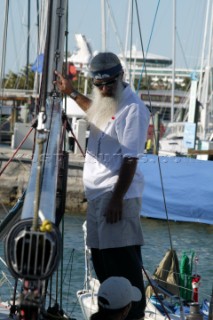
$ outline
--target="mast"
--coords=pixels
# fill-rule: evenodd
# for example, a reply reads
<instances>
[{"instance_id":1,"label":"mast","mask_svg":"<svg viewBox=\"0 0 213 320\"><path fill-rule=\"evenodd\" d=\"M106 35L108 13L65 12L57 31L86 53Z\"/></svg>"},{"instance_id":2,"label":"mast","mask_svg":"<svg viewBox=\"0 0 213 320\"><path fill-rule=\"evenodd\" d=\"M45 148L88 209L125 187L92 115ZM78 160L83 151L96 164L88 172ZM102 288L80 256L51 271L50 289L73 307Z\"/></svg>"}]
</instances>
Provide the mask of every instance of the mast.
<instances>
[{"instance_id":1,"label":"mast","mask_svg":"<svg viewBox=\"0 0 213 320\"><path fill-rule=\"evenodd\" d=\"M101 0L101 12L102 20L101 18L102 24L102 51L106 51L106 21L105 6L105 0Z\"/></svg>"},{"instance_id":2,"label":"mast","mask_svg":"<svg viewBox=\"0 0 213 320\"><path fill-rule=\"evenodd\" d=\"M171 105L171 122L174 122L174 104L175 86L175 76L176 58L176 0L173 0L173 60L172 77L172 88Z\"/></svg>"},{"instance_id":3,"label":"mast","mask_svg":"<svg viewBox=\"0 0 213 320\"><path fill-rule=\"evenodd\" d=\"M22 284L21 293L19 299L18 318L31 319L41 319L40 314L45 307L46 281L51 277L58 267L62 254L62 238L58 227L63 216L65 207L67 171L68 167L68 154L63 150L64 142L66 121L62 124L63 105L62 102L62 96L53 83L55 79L54 70L62 70L64 58L64 41L67 5L67 0L42 1L47 10L44 22L47 23L45 41L44 58L42 72L42 83L40 87L39 106L39 113L37 118L37 122L33 126L36 130L36 142L35 151L33 157L29 181L27 186L21 218L11 229L5 240L5 256L6 262L11 273L16 280L22 279Z\"/></svg>"},{"instance_id":4,"label":"mast","mask_svg":"<svg viewBox=\"0 0 213 320\"><path fill-rule=\"evenodd\" d=\"M209 16L210 25L208 49L207 58L204 77L203 78L203 85L202 89L203 93L201 102L203 106L203 108L201 114L201 121L203 129L203 139L206 139L208 120L208 116L210 107L210 103L212 103L212 101L210 95L210 89L212 94L212 82L210 78L211 77L212 67L211 68L213 51L212 45L213 43L213 11L212 13L213 7L213 2L211 5L211 10L209 10L210 18Z\"/></svg>"},{"instance_id":5,"label":"mast","mask_svg":"<svg viewBox=\"0 0 213 320\"><path fill-rule=\"evenodd\" d=\"M59 106L62 97L57 97L56 88L53 87L54 74L54 70L62 70L64 58L64 38L66 22L66 18L67 0L58 0L52 1L50 0L43 4L42 21L48 21L47 27L41 24L42 30L44 31L43 36L46 34L45 48L44 46L44 39L40 38L40 52L44 52L44 58L42 75L42 79L40 87L39 107L38 124L37 128L38 134L37 140L40 137L46 136L46 140L44 149L48 155L48 159L52 161L47 161L42 174L44 178L42 182L39 202L40 204L40 210L48 220L53 221L55 220L55 211L54 209L56 204L55 200L56 188L58 161L57 155L59 154L58 150L59 146L58 146L61 127L61 106ZM24 206L22 212L22 219L33 217L34 208L33 203L36 192L35 187L35 179L37 171L37 159L31 168L31 174L25 199ZM34 157L39 159L38 149L37 147ZM45 197L49 199L49 202L45 201Z\"/></svg>"},{"instance_id":6,"label":"mast","mask_svg":"<svg viewBox=\"0 0 213 320\"><path fill-rule=\"evenodd\" d=\"M2 51L0 71L0 84L1 96L3 96L3 92L4 88L3 87L3 83L5 72L6 51L7 41L8 20L9 8L9 0L5 0L5 6L4 23L3 37L2 48L1 52ZM1 125L2 114L2 110L1 108L0 115L0 123ZM0 137L0 144L1 142L1 135ZM1 104L3 105L3 100Z\"/></svg>"},{"instance_id":7,"label":"mast","mask_svg":"<svg viewBox=\"0 0 213 320\"><path fill-rule=\"evenodd\" d=\"M131 27L131 23L132 9L132 1L130 0L128 2L128 10L127 25L126 33L125 48L125 56L127 56L128 46L129 35L129 31Z\"/></svg>"},{"instance_id":8,"label":"mast","mask_svg":"<svg viewBox=\"0 0 213 320\"><path fill-rule=\"evenodd\" d=\"M37 56L39 56L39 52L40 36L40 25L39 21L40 17L39 8L39 0L37 0L36 3L37 22L36 24L37 28ZM38 74L38 72L36 72L35 75L34 81L34 85L33 92L35 96L38 96L39 90L39 82L40 78Z\"/></svg>"},{"instance_id":9,"label":"mast","mask_svg":"<svg viewBox=\"0 0 213 320\"><path fill-rule=\"evenodd\" d=\"M205 20L204 33L203 40L204 38L202 49L201 61L200 72L200 76L198 90L198 94L197 96L199 101L201 101L201 93L203 81L203 71L204 67L205 53L207 39L208 23L208 18L210 10L210 0L208 0L206 8Z\"/></svg>"},{"instance_id":10,"label":"mast","mask_svg":"<svg viewBox=\"0 0 213 320\"><path fill-rule=\"evenodd\" d=\"M30 46L30 32L31 16L30 18L31 12L31 8L30 1L32 0L28 0L28 15L27 32L27 52L26 56L27 60L26 67L26 89L29 89L29 62Z\"/></svg>"},{"instance_id":11,"label":"mast","mask_svg":"<svg viewBox=\"0 0 213 320\"><path fill-rule=\"evenodd\" d=\"M5 0L5 7L4 22L3 39L2 48L1 65L0 82L0 89L2 90L3 85L3 81L5 70L6 51L7 38L8 22L9 4L9 0Z\"/></svg>"}]
</instances>

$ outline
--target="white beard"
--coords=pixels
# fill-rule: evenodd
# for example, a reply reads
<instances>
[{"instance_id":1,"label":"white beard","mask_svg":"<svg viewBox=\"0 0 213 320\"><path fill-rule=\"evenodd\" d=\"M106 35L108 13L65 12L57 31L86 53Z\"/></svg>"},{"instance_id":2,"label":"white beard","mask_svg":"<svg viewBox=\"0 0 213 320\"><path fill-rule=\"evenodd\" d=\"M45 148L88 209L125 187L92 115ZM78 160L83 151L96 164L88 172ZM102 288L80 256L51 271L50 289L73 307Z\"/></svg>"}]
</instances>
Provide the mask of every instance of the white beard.
<instances>
[{"instance_id":1,"label":"white beard","mask_svg":"<svg viewBox=\"0 0 213 320\"><path fill-rule=\"evenodd\" d=\"M122 83L118 83L116 93L114 97L103 97L101 94L100 90L96 87L93 88L92 96L92 103L90 107L87 112L88 121L94 125L100 130L104 130L108 122L110 121L117 111L118 107L118 104L123 90Z\"/></svg>"}]
</instances>

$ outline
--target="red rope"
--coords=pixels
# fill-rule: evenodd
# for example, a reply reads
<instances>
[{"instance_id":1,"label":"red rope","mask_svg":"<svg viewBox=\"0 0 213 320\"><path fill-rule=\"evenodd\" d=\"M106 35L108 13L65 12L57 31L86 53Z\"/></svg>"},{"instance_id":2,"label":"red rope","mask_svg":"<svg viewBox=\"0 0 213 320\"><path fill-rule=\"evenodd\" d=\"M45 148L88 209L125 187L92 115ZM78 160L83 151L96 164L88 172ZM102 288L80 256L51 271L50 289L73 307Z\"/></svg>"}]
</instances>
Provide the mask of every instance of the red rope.
<instances>
[{"instance_id":1,"label":"red rope","mask_svg":"<svg viewBox=\"0 0 213 320\"><path fill-rule=\"evenodd\" d=\"M80 149L81 153L83 156L84 158L85 156L85 154L80 144L79 143L79 142L76 137L72 129L73 128L70 128L71 134L72 134L74 139L77 144L78 148Z\"/></svg>"},{"instance_id":2,"label":"red rope","mask_svg":"<svg viewBox=\"0 0 213 320\"><path fill-rule=\"evenodd\" d=\"M69 122L66 114L63 114L62 119L65 122L66 128L68 132L70 131L74 139L74 140L76 143L83 156L84 157L85 157L85 153L82 148L73 131L71 126Z\"/></svg>"},{"instance_id":3,"label":"red rope","mask_svg":"<svg viewBox=\"0 0 213 320\"><path fill-rule=\"evenodd\" d=\"M2 174L10 163L14 158L16 154L19 150L30 134L34 128L32 126L27 134L21 142L11 157L7 162L3 168L0 172L0 177Z\"/></svg>"}]
</instances>

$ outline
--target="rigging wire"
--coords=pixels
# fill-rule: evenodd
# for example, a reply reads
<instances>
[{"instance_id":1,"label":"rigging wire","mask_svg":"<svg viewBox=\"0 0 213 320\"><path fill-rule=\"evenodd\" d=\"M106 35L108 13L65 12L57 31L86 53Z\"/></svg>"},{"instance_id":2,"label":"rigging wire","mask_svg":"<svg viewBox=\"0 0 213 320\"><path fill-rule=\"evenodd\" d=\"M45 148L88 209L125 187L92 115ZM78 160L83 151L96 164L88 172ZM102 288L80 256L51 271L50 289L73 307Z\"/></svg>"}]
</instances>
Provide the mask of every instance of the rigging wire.
<instances>
[{"instance_id":1,"label":"rigging wire","mask_svg":"<svg viewBox=\"0 0 213 320\"><path fill-rule=\"evenodd\" d=\"M70 261L71 263L69 276L68 285L68 292L70 292L71 285L72 275L73 265L75 250L73 249L71 254ZM69 298L67 294L67 305L68 303L68 298Z\"/></svg>"},{"instance_id":2,"label":"rigging wire","mask_svg":"<svg viewBox=\"0 0 213 320\"><path fill-rule=\"evenodd\" d=\"M162 173L160 161L159 156L157 156L158 165L159 169L161 186L162 189L164 206L167 220L169 236L170 244L170 248L173 249L171 233L168 216L168 212L166 202L164 186ZM144 53L144 49L143 44L142 35L140 23L138 5L137 0L135 0L136 8L137 19L138 23L140 40L142 52L143 56L145 57ZM153 122L153 128L154 126L154 122L152 106L151 98L150 93L149 84L147 81L148 93L149 101L150 105L152 122ZM154 135L155 145L157 142L156 131L155 127L153 131ZM147 72L146 65L144 62L144 66L145 74L147 77Z\"/></svg>"},{"instance_id":3,"label":"rigging wire","mask_svg":"<svg viewBox=\"0 0 213 320\"><path fill-rule=\"evenodd\" d=\"M28 6L27 23L27 44L26 61L26 71L25 69L26 80L25 89L29 89L29 62L30 56L29 58L30 52L30 33L31 17L31 0L28 0Z\"/></svg>"},{"instance_id":4,"label":"rigging wire","mask_svg":"<svg viewBox=\"0 0 213 320\"><path fill-rule=\"evenodd\" d=\"M150 35L147 48L146 52L146 56L144 53L143 45L142 48L142 52L144 60L144 64L141 70L141 72L138 84L137 91L138 93L140 86L140 84L142 80L142 76L143 70L145 67L145 62L147 54L149 50L150 45L153 34L156 21L158 10L160 5L160 1L162 0L158 0L158 2L154 16L154 18L152 26ZM141 30L139 21L139 17L138 15L138 20L140 36L142 42ZM138 14L138 7L137 9L137 16Z\"/></svg>"},{"instance_id":5,"label":"rigging wire","mask_svg":"<svg viewBox=\"0 0 213 320\"><path fill-rule=\"evenodd\" d=\"M26 135L20 143L16 149L13 154L7 162L0 172L0 177L2 174L10 163L14 158L17 153L23 144L31 133L33 131L34 127L32 126Z\"/></svg>"},{"instance_id":6,"label":"rigging wire","mask_svg":"<svg viewBox=\"0 0 213 320\"><path fill-rule=\"evenodd\" d=\"M188 63L186 57L185 53L183 49L182 42L181 42L179 34L177 30L176 29L176 33L178 41L180 46L184 61L186 68L187 69L189 69Z\"/></svg>"},{"instance_id":7,"label":"rigging wire","mask_svg":"<svg viewBox=\"0 0 213 320\"><path fill-rule=\"evenodd\" d=\"M160 177L160 182L162 191L163 201L166 217L166 219L168 230L170 246L171 249L173 254L173 259L174 257L174 253L172 241L171 231L169 219L168 214L167 205L166 201L164 185L162 171L161 166L160 159L159 155L157 155L157 159ZM143 45L141 28L140 26L139 13L137 0L135 0L136 6L137 19L138 23L140 39L141 43L142 51L144 58L144 50ZM153 129L155 144L156 146L157 140L156 133L154 125L154 121L153 117L152 106L151 100L149 87L149 83L147 82L148 89L148 93L151 111L151 117L153 124L154 131ZM181 309L182 311L183 307L180 293L180 288L178 285L178 296L180 301ZM145 74L147 77L147 71L146 66L144 63ZM174 266L175 270L175 275L177 272L177 267L179 267L175 264ZM147 277L148 281L150 280ZM143 270L145 272L144 267ZM160 301L159 297L158 300Z\"/></svg>"},{"instance_id":8,"label":"rigging wire","mask_svg":"<svg viewBox=\"0 0 213 320\"><path fill-rule=\"evenodd\" d=\"M131 30L130 35L130 68L129 66L130 72L130 83L132 83L132 73L131 71L132 65L131 66L132 61L132 51L133 35L133 13L134 5L134 1L132 0L131 16L131 28L130 32Z\"/></svg>"},{"instance_id":9,"label":"rigging wire","mask_svg":"<svg viewBox=\"0 0 213 320\"><path fill-rule=\"evenodd\" d=\"M9 6L9 0L6 0L5 3L5 12L3 36L2 52L1 59L1 64L0 83L0 90L2 98L1 100L1 104L3 107L3 97L5 84L2 82L4 82L5 72L6 54L7 42L8 24ZM2 109L1 107L0 118L0 123L1 125L2 117ZM1 143L1 139L0 137L0 141Z\"/></svg>"},{"instance_id":10,"label":"rigging wire","mask_svg":"<svg viewBox=\"0 0 213 320\"><path fill-rule=\"evenodd\" d=\"M18 71L17 75L15 72L10 71L7 75L8 76L6 79L5 83L5 87L7 87L9 82L12 77L16 76L15 83L14 87L18 89L20 85L22 85L21 81L26 74L26 67L25 69L26 64L25 64L23 69L21 66L22 60L25 55L25 49L27 46L27 39L24 38L24 42L23 39L23 34L26 34L25 29L22 27L25 26L23 20L17 27L17 23L22 19L23 15L23 11L24 9L19 4L15 10L14 10L13 6L10 6L10 13L11 19L10 19L12 31L10 35L12 36L13 42L12 40L14 54L15 58L12 65ZM34 26L35 25L31 26L27 34L27 38L31 38L31 37L33 33ZM30 44L30 48L32 49L33 44L38 42L37 41L33 39ZM17 36L17 32L15 31L19 30L20 28L20 34L18 38ZM17 11L18 13L18 17L19 19L17 21ZM25 80L25 84L23 85L26 85L26 77ZM34 16L38 16L38 13ZM29 82L31 79L29 76ZM20 43L22 44L20 47ZM14 24L15 21L15 26ZM17 49L18 46L18 51ZM30 76L30 72L29 75Z\"/></svg>"}]
</instances>

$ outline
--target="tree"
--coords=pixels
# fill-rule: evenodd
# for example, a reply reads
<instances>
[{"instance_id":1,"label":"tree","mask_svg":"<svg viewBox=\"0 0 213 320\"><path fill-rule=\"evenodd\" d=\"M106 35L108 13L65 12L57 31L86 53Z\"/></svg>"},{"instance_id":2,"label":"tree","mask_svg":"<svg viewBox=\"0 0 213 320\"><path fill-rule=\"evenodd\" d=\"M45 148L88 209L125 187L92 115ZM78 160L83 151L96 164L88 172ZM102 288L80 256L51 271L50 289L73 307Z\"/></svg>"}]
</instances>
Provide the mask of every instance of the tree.
<instances>
[{"instance_id":1,"label":"tree","mask_svg":"<svg viewBox=\"0 0 213 320\"><path fill-rule=\"evenodd\" d=\"M27 84L26 74L26 70L27 66L26 66L17 74L12 71L9 71L9 72L6 76L3 81L4 88L11 89L27 89L32 90L34 86L34 82L35 74L31 69L31 65L29 68L28 73L28 82Z\"/></svg>"}]
</instances>

